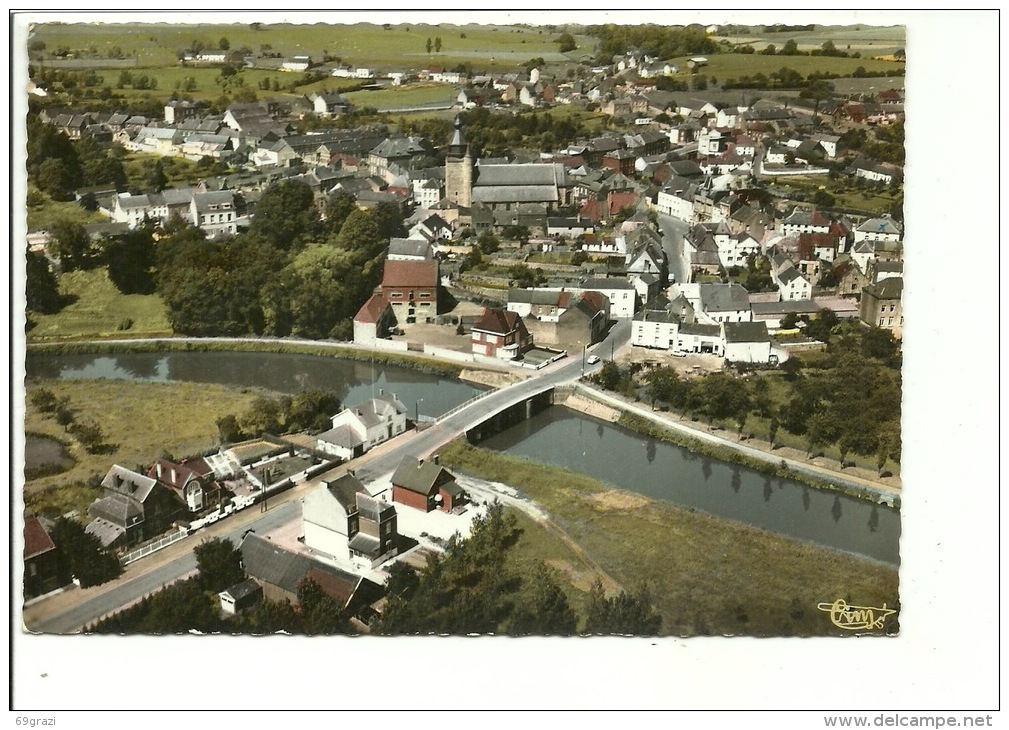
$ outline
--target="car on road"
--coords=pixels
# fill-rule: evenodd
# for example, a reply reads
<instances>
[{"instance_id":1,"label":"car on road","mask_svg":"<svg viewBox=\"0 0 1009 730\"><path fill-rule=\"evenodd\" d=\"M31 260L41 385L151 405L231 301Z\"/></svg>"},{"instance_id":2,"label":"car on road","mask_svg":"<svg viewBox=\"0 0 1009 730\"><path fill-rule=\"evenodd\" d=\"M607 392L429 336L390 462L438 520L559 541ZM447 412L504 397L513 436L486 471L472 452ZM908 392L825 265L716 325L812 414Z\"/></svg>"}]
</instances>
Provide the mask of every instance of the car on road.
<instances>
[{"instance_id":1,"label":"car on road","mask_svg":"<svg viewBox=\"0 0 1009 730\"><path fill-rule=\"evenodd\" d=\"M590 355L587 359L587 363L591 365L597 364L601 361L600 357L596 355Z\"/></svg>"}]
</instances>

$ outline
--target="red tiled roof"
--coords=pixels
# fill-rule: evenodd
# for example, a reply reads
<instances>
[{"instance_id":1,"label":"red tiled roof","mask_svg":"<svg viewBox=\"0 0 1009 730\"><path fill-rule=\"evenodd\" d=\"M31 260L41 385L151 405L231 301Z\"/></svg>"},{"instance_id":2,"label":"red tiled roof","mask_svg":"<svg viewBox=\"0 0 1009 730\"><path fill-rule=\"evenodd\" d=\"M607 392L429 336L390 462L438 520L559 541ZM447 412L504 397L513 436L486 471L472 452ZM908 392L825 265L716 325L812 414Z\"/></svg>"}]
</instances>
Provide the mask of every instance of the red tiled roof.
<instances>
[{"instance_id":1,"label":"red tiled roof","mask_svg":"<svg viewBox=\"0 0 1009 730\"><path fill-rule=\"evenodd\" d=\"M604 309L604 295L599 292L589 291L581 294L580 301L584 302L592 307L594 311L600 311Z\"/></svg>"},{"instance_id":2,"label":"red tiled roof","mask_svg":"<svg viewBox=\"0 0 1009 730\"><path fill-rule=\"evenodd\" d=\"M23 559L27 560L55 549L55 545L47 532L41 523L35 515L26 515L24 529L24 552Z\"/></svg>"},{"instance_id":3,"label":"red tiled roof","mask_svg":"<svg viewBox=\"0 0 1009 730\"><path fill-rule=\"evenodd\" d=\"M437 262L431 261L386 261L385 266L382 287L436 287L438 283L438 271Z\"/></svg>"},{"instance_id":4,"label":"red tiled roof","mask_svg":"<svg viewBox=\"0 0 1009 730\"><path fill-rule=\"evenodd\" d=\"M156 479L163 484L177 490L181 489L186 482L190 477L199 478L199 474L189 468L165 459L156 460L146 476ZM161 465L161 475L158 474L158 466Z\"/></svg>"},{"instance_id":5,"label":"red tiled roof","mask_svg":"<svg viewBox=\"0 0 1009 730\"><path fill-rule=\"evenodd\" d=\"M350 600L354 593L356 586L349 583L337 577L317 568L311 568L306 574L304 580L313 580L325 594L345 608L346 608Z\"/></svg>"},{"instance_id":6,"label":"red tiled roof","mask_svg":"<svg viewBox=\"0 0 1009 730\"><path fill-rule=\"evenodd\" d=\"M387 300L380 294L373 294L365 303L354 317L354 321L359 322L372 324L378 322L383 312L389 305Z\"/></svg>"},{"instance_id":7,"label":"red tiled roof","mask_svg":"<svg viewBox=\"0 0 1009 730\"><path fill-rule=\"evenodd\" d=\"M830 220L826 217L818 210L814 210L811 216L810 221L812 225L821 226L830 226Z\"/></svg>"},{"instance_id":8,"label":"red tiled roof","mask_svg":"<svg viewBox=\"0 0 1009 730\"><path fill-rule=\"evenodd\" d=\"M507 334L515 330L521 322L521 317L516 313L507 310L486 308L480 320L472 325L472 329L502 335Z\"/></svg>"},{"instance_id":9,"label":"red tiled roof","mask_svg":"<svg viewBox=\"0 0 1009 730\"><path fill-rule=\"evenodd\" d=\"M835 235L828 233L801 233L798 238L798 250L800 255L803 259L810 260L814 258L814 249L820 247L837 248L838 241Z\"/></svg>"},{"instance_id":10,"label":"red tiled roof","mask_svg":"<svg viewBox=\"0 0 1009 730\"><path fill-rule=\"evenodd\" d=\"M610 192L607 200L610 215L620 212L624 207L632 207L636 205L638 201L638 194L631 192Z\"/></svg>"}]
</instances>

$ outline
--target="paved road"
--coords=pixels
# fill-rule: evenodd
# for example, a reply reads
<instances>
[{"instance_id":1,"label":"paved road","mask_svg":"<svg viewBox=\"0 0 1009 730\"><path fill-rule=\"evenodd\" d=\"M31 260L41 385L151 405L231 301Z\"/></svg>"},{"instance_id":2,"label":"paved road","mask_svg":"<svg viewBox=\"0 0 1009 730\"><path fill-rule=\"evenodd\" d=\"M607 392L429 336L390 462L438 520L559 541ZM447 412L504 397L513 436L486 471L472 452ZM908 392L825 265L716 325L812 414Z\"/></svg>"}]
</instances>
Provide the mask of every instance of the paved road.
<instances>
[{"instance_id":1,"label":"paved road","mask_svg":"<svg viewBox=\"0 0 1009 730\"><path fill-rule=\"evenodd\" d=\"M262 515L257 505L127 567L122 577L113 583L82 591L73 590L60 594L28 608L24 617L33 631L44 633L74 633L100 618L196 570L196 561L192 549L202 539L217 536L230 539L237 546L246 531L268 532L290 521L297 513L296 501L322 481L346 470L345 465L270 499L271 510ZM465 404L424 431L410 432L370 452L358 462L351 463L360 479L366 484L391 473L406 455L427 456L483 420L491 413L501 410L539 392L577 379L583 371L581 354L560 360L538 372L537 376L490 393ZM611 329L606 338L586 351L586 357L592 353L606 359L629 343L631 320L619 320ZM603 366L599 363L583 368L588 374Z\"/></svg>"},{"instance_id":2,"label":"paved road","mask_svg":"<svg viewBox=\"0 0 1009 730\"><path fill-rule=\"evenodd\" d=\"M667 215L658 215L658 221L662 234L662 244L668 260L670 276L672 281L678 283L689 283L690 264L689 257L685 252L683 237L690 230L690 225L686 222Z\"/></svg>"}]
</instances>

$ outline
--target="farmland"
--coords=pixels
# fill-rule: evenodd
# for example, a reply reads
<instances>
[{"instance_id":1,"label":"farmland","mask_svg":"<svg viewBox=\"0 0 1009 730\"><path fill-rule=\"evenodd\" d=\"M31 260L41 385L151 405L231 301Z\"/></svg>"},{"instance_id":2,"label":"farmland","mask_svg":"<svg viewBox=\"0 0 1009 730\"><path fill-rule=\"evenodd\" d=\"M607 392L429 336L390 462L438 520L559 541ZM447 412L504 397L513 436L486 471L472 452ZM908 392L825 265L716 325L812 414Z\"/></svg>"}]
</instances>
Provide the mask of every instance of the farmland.
<instances>
[{"instance_id":1,"label":"farmland","mask_svg":"<svg viewBox=\"0 0 1009 730\"><path fill-rule=\"evenodd\" d=\"M905 64L861 58L847 58L816 56L766 56L759 54L744 54L726 53L708 56L708 63L700 70L704 75L717 78L720 82L744 76L753 76L759 73L766 75L786 67L793 69L804 76L814 72L837 74L843 76L852 74L857 68L862 67L869 72L884 72L902 69ZM685 69L688 58L684 57L673 61L680 69Z\"/></svg>"}]
</instances>

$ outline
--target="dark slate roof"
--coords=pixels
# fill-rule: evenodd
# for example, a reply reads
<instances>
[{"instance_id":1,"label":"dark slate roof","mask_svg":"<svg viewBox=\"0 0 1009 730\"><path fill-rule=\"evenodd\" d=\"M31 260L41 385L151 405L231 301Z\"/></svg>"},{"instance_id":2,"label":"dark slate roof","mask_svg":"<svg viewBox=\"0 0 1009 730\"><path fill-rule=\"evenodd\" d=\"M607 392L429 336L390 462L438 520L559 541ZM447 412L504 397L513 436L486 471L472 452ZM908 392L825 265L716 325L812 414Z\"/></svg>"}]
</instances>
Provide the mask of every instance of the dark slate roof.
<instances>
[{"instance_id":1,"label":"dark slate roof","mask_svg":"<svg viewBox=\"0 0 1009 730\"><path fill-rule=\"evenodd\" d=\"M249 533L244 538L240 547L243 565L248 575L260 581L271 584L291 593L296 593L299 585L305 578L310 577L318 583L328 594L331 582L337 581L350 588L350 594L361 580L358 576L331 566L320 563L306 556L288 551L253 533Z\"/></svg>"},{"instance_id":2,"label":"dark slate roof","mask_svg":"<svg viewBox=\"0 0 1009 730\"><path fill-rule=\"evenodd\" d=\"M229 588L222 593L228 595L237 602L243 599L258 594L262 595L262 588L254 579L249 578Z\"/></svg>"},{"instance_id":3,"label":"dark slate roof","mask_svg":"<svg viewBox=\"0 0 1009 730\"><path fill-rule=\"evenodd\" d=\"M474 189L491 186L556 186L562 184L566 179L566 173L563 165L552 163L535 163L531 164L506 164L484 165L479 166L478 171L474 185Z\"/></svg>"},{"instance_id":4,"label":"dark slate roof","mask_svg":"<svg viewBox=\"0 0 1009 730\"><path fill-rule=\"evenodd\" d=\"M590 278L580 285L581 290L595 290L599 291L608 290L634 290L633 284L625 279L615 278Z\"/></svg>"},{"instance_id":5,"label":"dark slate roof","mask_svg":"<svg viewBox=\"0 0 1009 730\"><path fill-rule=\"evenodd\" d=\"M447 470L431 461L421 461L407 455L396 470L392 478L393 485L427 496L432 493L439 478L444 473L451 475Z\"/></svg>"},{"instance_id":6,"label":"dark slate roof","mask_svg":"<svg viewBox=\"0 0 1009 730\"><path fill-rule=\"evenodd\" d=\"M473 324L472 329L504 335L516 330L519 326L521 322L521 317L516 313L505 310L486 308L480 320Z\"/></svg>"},{"instance_id":7,"label":"dark slate roof","mask_svg":"<svg viewBox=\"0 0 1009 730\"><path fill-rule=\"evenodd\" d=\"M725 338L727 343L755 343L770 342L770 337L768 333L766 323L763 321L751 322L724 323Z\"/></svg>"},{"instance_id":8,"label":"dark slate roof","mask_svg":"<svg viewBox=\"0 0 1009 730\"><path fill-rule=\"evenodd\" d=\"M903 287L903 277L890 277L880 282L867 286L865 290L880 299L894 300L901 298Z\"/></svg>"},{"instance_id":9,"label":"dark slate roof","mask_svg":"<svg viewBox=\"0 0 1009 730\"><path fill-rule=\"evenodd\" d=\"M323 441L348 449L352 449L362 444L363 440L358 436L350 426L343 425L320 433L316 438Z\"/></svg>"},{"instance_id":10,"label":"dark slate roof","mask_svg":"<svg viewBox=\"0 0 1009 730\"><path fill-rule=\"evenodd\" d=\"M98 538L103 547L107 547L114 543L118 538L125 534L125 528L102 518L95 518L85 527L85 533Z\"/></svg>"},{"instance_id":11,"label":"dark slate roof","mask_svg":"<svg viewBox=\"0 0 1009 730\"><path fill-rule=\"evenodd\" d=\"M782 300L784 301L766 302L751 302L751 310L754 316L763 316L780 315L789 313L802 314L814 314L819 311L820 307L811 300Z\"/></svg>"},{"instance_id":12,"label":"dark slate roof","mask_svg":"<svg viewBox=\"0 0 1009 730\"><path fill-rule=\"evenodd\" d=\"M388 252L390 256L396 255L418 257L425 259L432 259L431 247L431 243L425 240L415 239L391 238L389 245L389 250Z\"/></svg>"},{"instance_id":13,"label":"dark slate roof","mask_svg":"<svg viewBox=\"0 0 1009 730\"><path fill-rule=\"evenodd\" d=\"M357 506L357 494L366 490L363 485L352 473L348 473L331 482L325 482L327 489L346 511L349 515Z\"/></svg>"},{"instance_id":14,"label":"dark slate roof","mask_svg":"<svg viewBox=\"0 0 1009 730\"><path fill-rule=\"evenodd\" d=\"M750 305L748 294L745 288L736 283L727 284L711 283L700 283L699 288L699 294L703 310L707 312L739 311L749 309Z\"/></svg>"},{"instance_id":15,"label":"dark slate roof","mask_svg":"<svg viewBox=\"0 0 1009 730\"><path fill-rule=\"evenodd\" d=\"M113 465L100 485L117 493L131 497L142 503L146 500L157 483L155 479L139 474L119 465Z\"/></svg>"},{"instance_id":16,"label":"dark slate roof","mask_svg":"<svg viewBox=\"0 0 1009 730\"><path fill-rule=\"evenodd\" d=\"M679 332L683 334L716 337L720 335L720 325L710 325L695 323L684 323L679 328Z\"/></svg>"}]
</instances>

